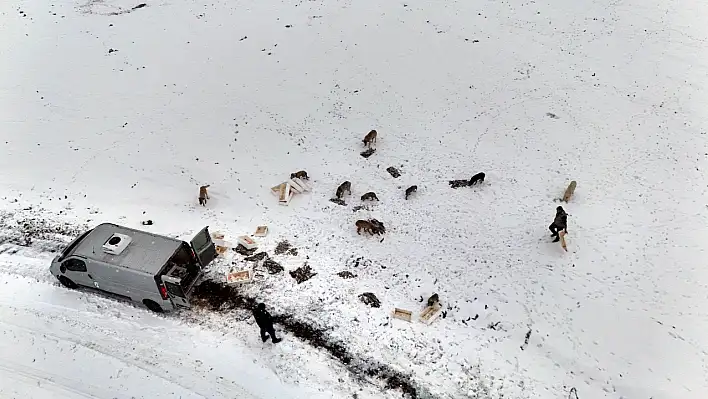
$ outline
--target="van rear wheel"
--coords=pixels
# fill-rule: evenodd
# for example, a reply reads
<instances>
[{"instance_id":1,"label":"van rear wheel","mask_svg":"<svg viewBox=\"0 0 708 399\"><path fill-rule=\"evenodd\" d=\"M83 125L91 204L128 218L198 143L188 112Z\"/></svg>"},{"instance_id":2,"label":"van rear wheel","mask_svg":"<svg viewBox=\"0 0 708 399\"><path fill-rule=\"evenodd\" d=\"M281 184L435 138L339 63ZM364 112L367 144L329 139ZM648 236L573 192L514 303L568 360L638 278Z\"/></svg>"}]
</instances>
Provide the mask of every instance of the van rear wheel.
<instances>
[{"instance_id":1,"label":"van rear wheel","mask_svg":"<svg viewBox=\"0 0 708 399\"><path fill-rule=\"evenodd\" d=\"M64 276L60 276L58 279L61 284L67 288L72 289L73 289L77 288L77 284L75 283L70 279Z\"/></svg>"},{"instance_id":2,"label":"van rear wheel","mask_svg":"<svg viewBox=\"0 0 708 399\"><path fill-rule=\"evenodd\" d=\"M150 310L157 313L161 313L164 311L163 310L160 305L153 301L148 299L144 299L146 300L143 300L143 304Z\"/></svg>"}]
</instances>

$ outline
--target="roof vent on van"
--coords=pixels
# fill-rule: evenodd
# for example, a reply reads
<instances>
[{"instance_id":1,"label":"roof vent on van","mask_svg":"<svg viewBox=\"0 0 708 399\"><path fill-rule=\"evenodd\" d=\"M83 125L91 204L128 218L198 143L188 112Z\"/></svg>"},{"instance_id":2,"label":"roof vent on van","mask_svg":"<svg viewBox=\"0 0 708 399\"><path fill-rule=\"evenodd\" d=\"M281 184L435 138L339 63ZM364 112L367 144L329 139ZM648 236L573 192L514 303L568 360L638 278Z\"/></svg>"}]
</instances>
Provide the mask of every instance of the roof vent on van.
<instances>
[{"instance_id":1,"label":"roof vent on van","mask_svg":"<svg viewBox=\"0 0 708 399\"><path fill-rule=\"evenodd\" d=\"M131 237L123 234L118 233L114 233L102 246L103 251L109 254L114 255L120 255L130 243L133 239Z\"/></svg>"}]
</instances>

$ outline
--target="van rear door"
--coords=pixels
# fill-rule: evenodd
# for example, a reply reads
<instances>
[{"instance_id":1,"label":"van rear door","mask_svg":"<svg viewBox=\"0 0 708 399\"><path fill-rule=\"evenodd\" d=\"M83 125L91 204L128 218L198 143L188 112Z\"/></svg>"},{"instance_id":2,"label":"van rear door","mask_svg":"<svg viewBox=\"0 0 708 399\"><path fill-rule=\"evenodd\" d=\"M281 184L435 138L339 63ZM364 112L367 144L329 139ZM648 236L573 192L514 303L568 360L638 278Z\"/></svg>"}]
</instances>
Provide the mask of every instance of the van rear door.
<instances>
[{"instance_id":1,"label":"van rear door","mask_svg":"<svg viewBox=\"0 0 708 399\"><path fill-rule=\"evenodd\" d=\"M175 306L187 308L191 307L188 296L183 287L181 279L177 276L166 275L162 275L161 278L162 282L164 285L166 293L172 301ZM163 298L165 296L163 293Z\"/></svg>"},{"instance_id":2,"label":"van rear door","mask_svg":"<svg viewBox=\"0 0 708 399\"><path fill-rule=\"evenodd\" d=\"M197 234L196 234L190 242L190 244L201 266L205 267L216 258L217 254L216 249L208 230L208 225Z\"/></svg>"}]
</instances>

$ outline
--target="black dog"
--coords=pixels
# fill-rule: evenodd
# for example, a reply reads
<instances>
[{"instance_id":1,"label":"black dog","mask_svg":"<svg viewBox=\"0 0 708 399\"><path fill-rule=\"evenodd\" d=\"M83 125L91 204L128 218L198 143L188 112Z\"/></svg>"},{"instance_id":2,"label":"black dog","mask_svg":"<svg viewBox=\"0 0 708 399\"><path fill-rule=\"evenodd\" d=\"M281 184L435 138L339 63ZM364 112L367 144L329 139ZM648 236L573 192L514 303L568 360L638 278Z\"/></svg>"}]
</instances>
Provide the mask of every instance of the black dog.
<instances>
[{"instance_id":1,"label":"black dog","mask_svg":"<svg viewBox=\"0 0 708 399\"><path fill-rule=\"evenodd\" d=\"M483 183L485 178L485 173L481 172L472 177L469 182L469 186L474 185L478 183Z\"/></svg>"},{"instance_id":2,"label":"black dog","mask_svg":"<svg viewBox=\"0 0 708 399\"><path fill-rule=\"evenodd\" d=\"M369 222L373 224L376 230L375 233L377 234L381 234L386 232L385 225L384 227L383 223L375 219L370 219Z\"/></svg>"},{"instance_id":3,"label":"black dog","mask_svg":"<svg viewBox=\"0 0 708 399\"><path fill-rule=\"evenodd\" d=\"M417 185L412 185L414 186L411 186L405 190L405 199L407 200L411 194L412 195L415 192L417 192Z\"/></svg>"},{"instance_id":4,"label":"black dog","mask_svg":"<svg viewBox=\"0 0 708 399\"><path fill-rule=\"evenodd\" d=\"M368 200L374 200L379 201L379 200L374 192L369 192L361 196L361 200L363 201Z\"/></svg>"}]
</instances>

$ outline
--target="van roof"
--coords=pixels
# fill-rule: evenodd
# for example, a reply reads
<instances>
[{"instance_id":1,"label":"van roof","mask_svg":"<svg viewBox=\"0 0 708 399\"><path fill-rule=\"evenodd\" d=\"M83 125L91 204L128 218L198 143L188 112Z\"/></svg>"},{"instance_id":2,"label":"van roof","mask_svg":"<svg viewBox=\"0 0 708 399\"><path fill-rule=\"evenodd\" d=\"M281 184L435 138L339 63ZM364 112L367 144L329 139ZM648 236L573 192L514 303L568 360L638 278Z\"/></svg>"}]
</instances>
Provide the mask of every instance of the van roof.
<instances>
[{"instance_id":1,"label":"van roof","mask_svg":"<svg viewBox=\"0 0 708 399\"><path fill-rule=\"evenodd\" d=\"M74 249L70 254L96 260L134 270L155 275L161 270L164 265L182 244L181 240L167 237L110 223L102 223L94 228ZM115 233L125 234L133 239L120 255L112 255L103 251L102 246Z\"/></svg>"}]
</instances>

